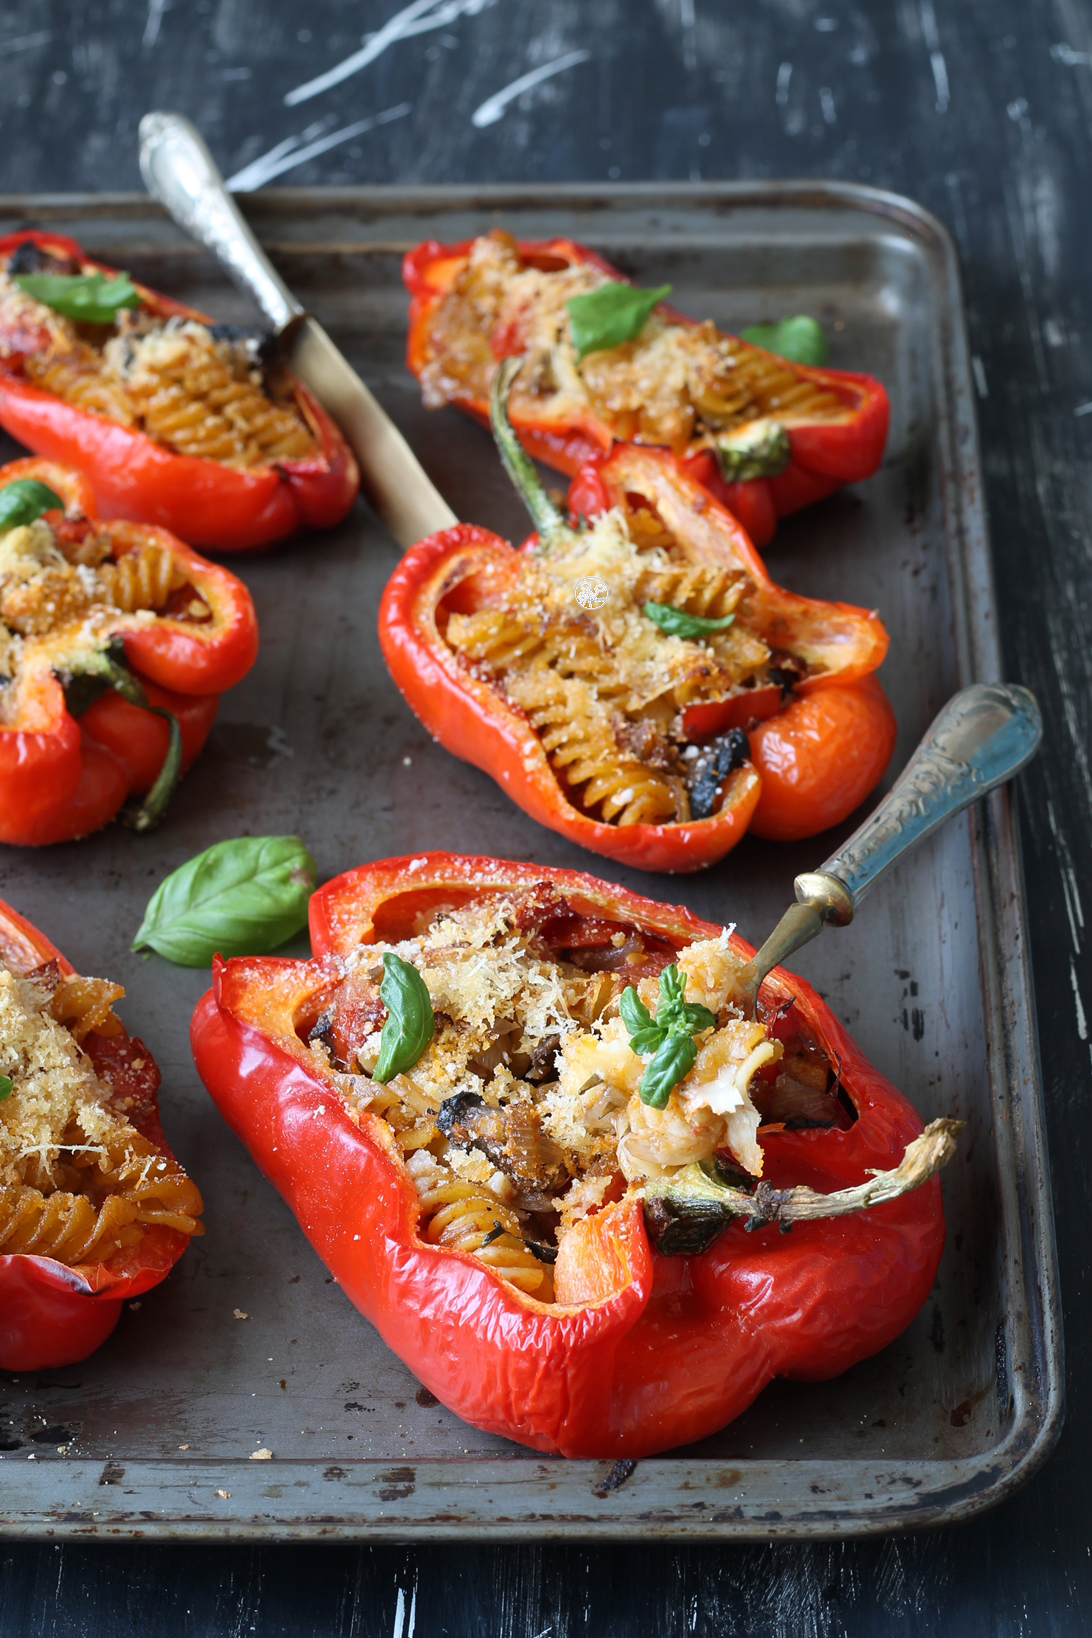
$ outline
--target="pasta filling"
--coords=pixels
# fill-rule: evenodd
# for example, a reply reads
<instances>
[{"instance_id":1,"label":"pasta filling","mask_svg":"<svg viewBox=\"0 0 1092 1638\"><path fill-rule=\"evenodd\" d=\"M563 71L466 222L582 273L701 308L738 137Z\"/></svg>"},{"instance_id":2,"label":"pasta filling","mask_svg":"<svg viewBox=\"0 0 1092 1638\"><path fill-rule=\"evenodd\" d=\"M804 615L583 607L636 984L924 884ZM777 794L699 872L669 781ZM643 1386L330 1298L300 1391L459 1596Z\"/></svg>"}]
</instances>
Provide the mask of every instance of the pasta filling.
<instances>
[{"instance_id":1,"label":"pasta filling","mask_svg":"<svg viewBox=\"0 0 1092 1638\"><path fill-rule=\"evenodd\" d=\"M513 419L546 424L566 421L591 413L620 440L669 447L677 454L707 446L718 453L725 435L768 418L783 426L843 419L848 407L833 391L808 379L777 357L732 336L720 334L712 323L685 325L653 312L636 340L577 359L565 303L612 280L596 265L553 258L525 261L514 239L500 229L473 241L466 264L430 320L430 356L421 373L424 401L433 408L461 398L487 399L498 357L523 353L528 361L510 400Z\"/></svg>"},{"instance_id":2,"label":"pasta filling","mask_svg":"<svg viewBox=\"0 0 1092 1638\"><path fill-rule=\"evenodd\" d=\"M777 711L809 668L801 657L771 648L761 632L754 584L744 571L691 560L648 500L627 495L626 502L581 532L570 531L542 557L524 556L505 591L472 612L440 612L442 634L461 666L488 684L528 718L569 801L596 819L617 825L679 823L713 815L728 801L750 755L746 726ZM720 625L695 637L674 636L645 611L649 604ZM598 583L606 595L602 608L580 606L583 588Z\"/></svg>"},{"instance_id":3,"label":"pasta filling","mask_svg":"<svg viewBox=\"0 0 1092 1638\"><path fill-rule=\"evenodd\" d=\"M835 1075L807 1029L781 1015L771 1021L743 1016L744 968L725 935L682 948L626 922L578 914L551 883L428 912L413 937L363 946L338 963L337 979L310 999L296 1019L297 1032L325 1076L333 1075L352 1108L381 1117L413 1181L420 1205L419 1234L425 1241L470 1253L511 1284L545 1302L553 1299L552 1266L565 1233L605 1204L694 1162L715 1159L732 1172L760 1178L764 1159L757 1137L761 1123L848 1125L854 1114L840 1102ZM620 1009L621 997L631 986L655 1016L663 971L673 965L685 979L686 1000L708 1008L714 1023L697 1034L695 1063L658 1109L642 1101L640 1089L650 1056L633 1050ZM413 965L427 988L436 1026L432 1039L412 1067L383 1084L373 1079L388 1013L380 992L386 951ZM801 1085L809 1101L804 1119L798 1113Z\"/></svg>"},{"instance_id":4,"label":"pasta filling","mask_svg":"<svg viewBox=\"0 0 1092 1638\"><path fill-rule=\"evenodd\" d=\"M189 1236L201 1235L201 1196L182 1168L136 1128L154 1110L159 1074L140 1041L129 1039L111 1008L125 991L101 980L62 975L55 960L23 975L0 960L0 1147L0 1255L24 1253L48 1256L68 1265L108 1264L113 1257L130 1258L146 1236L169 1230Z\"/></svg>"},{"instance_id":5,"label":"pasta filling","mask_svg":"<svg viewBox=\"0 0 1092 1638\"><path fill-rule=\"evenodd\" d=\"M67 518L56 511L0 533L0 722L29 726L28 704L20 684L32 684L43 670L65 670L65 660L103 648L124 631L160 617L200 626L213 620L213 610L190 580L186 561L166 544L145 541L129 550L119 549L118 525L109 534L85 518Z\"/></svg>"},{"instance_id":6,"label":"pasta filling","mask_svg":"<svg viewBox=\"0 0 1092 1638\"><path fill-rule=\"evenodd\" d=\"M173 453L212 460L234 468L251 468L310 455L316 439L293 395L288 377L268 354L268 335L181 317L160 318L146 308L122 309L110 325L78 323L59 314L20 289L12 274L44 271L64 275L83 271L30 245L19 246L0 273L0 358L19 364L30 382L64 401L123 426L144 432Z\"/></svg>"}]
</instances>

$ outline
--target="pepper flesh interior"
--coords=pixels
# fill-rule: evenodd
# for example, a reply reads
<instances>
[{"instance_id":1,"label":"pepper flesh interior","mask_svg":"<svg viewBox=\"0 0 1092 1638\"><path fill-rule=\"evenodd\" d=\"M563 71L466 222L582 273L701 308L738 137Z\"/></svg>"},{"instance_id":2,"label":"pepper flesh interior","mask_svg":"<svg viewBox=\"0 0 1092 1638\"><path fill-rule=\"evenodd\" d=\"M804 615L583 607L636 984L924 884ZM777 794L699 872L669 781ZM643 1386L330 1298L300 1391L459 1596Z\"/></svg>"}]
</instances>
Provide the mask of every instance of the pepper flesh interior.
<instances>
[{"instance_id":1,"label":"pepper flesh interior","mask_svg":"<svg viewBox=\"0 0 1092 1638\"><path fill-rule=\"evenodd\" d=\"M190 1237L203 1234L201 1195L179 1164L136 1128L153 1107L160 1075L139 1041L129 1040L111 1007L125 992L107 981L62 973L56 960L22 973L0 958L0 1073L12 1082L12 1091L0 1104L0 1255L20 1253L48 1256L68 1266L106 1265L130 1258L146 1238L169 1230Z\"/></svg>"},{"instance_id":2,"label":"pepper flesh interior","mask_svg":"<svg viewBox=\"0 0 1092 1638\"><path fill-rule=\"evenodd\" d=\"M762 1171L759 1103L776 1117L784 1063L789 1067L789 1105L805 1075L814 1124L848 1123L834 1090L820 1119L817 1047L782 1027L783 1042L766 1023L742 1016L746 970L725 935L683 947L622 921L578 915L552 883L542 883L461 906L430 908L416 933L395 943L364 944L337 963L337 977L316 991L297 1019L297 1029L324 1073L337 1072L337 1084L351 1103L383 1118L400 1148L420 1201L419 1235L427 1241L473 1254L511 1284L545 1302L553 1298L551 1264L560 1240L582 1219L626 1192L718 1154L756 1178ZM632 984L655 1015L663 969L674 963L686 974L686 996L716 1013L716 1027L698 1034L696 1063L660 1111L643 1105L637 1090L646 1065L632 1050L619 1010L620 995ZM378 993L387 949L415 965L430 992L436 1033L414 1066L382 1087L371 1079L386 1013Z\"/></svg>"},{"instance_id":3,"label":"pepper flesh interior","mask_svg":"<svg viewBox=\"0 0 1092 1638\"><path fill-rule=\"evenodd\" d=\"M179 316L161 317L145 307L120 310L112 324L94 326L73 322L22 291L8 270L25 245L14 252L0 272L0 358L20 363L28 381L66 402L128 428L140 430L176 454L205 458L235 468L252 468L309 455L315 448L314 434L294 400L285 372L264 363L256 335ZM36 249L34 271L78 272L82 270Z\"/></svg>"},{"instance_id":4,"label":"pepper flesh interior","mask_svg":"<svg viewBox=\"0 0 1092 1638\"><path fill-rule=\"evenodd\" d=\"M420 373L425 404L434 408L461 398L486 399L498 355L523 353L528 360L510 404L514 417L554 424L592 414L620 440L669 447L677 454L718 447L718 439L754 421L770 417L784 426L841 421L853 412L834 391L803 376L795 366L736 337L720 334L711 322L688 326L654 311L636 340L586 356L578 364L565 302L613 281L612 276L591 262L560 263L544 269L523 258L515 240L501 229L474 240L465 264L429 320L430 357ZM768 471L777 472L785 463L775 458Z\"/></svg>"}]
</instances>

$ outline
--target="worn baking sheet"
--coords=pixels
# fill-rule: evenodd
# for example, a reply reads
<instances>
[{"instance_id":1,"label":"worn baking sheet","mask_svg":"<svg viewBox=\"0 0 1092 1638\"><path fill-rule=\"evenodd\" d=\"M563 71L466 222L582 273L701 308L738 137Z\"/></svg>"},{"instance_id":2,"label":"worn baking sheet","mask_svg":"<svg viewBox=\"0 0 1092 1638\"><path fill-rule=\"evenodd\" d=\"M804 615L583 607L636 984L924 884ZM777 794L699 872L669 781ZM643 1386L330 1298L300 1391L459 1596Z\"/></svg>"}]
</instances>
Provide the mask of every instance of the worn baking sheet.
<instances>
[{"instance_id":1,"label":"worn baking sheet","mask_svg":"<svg viewBox=\"0 0 1092 1638\"><path fill-rule=\"evenodd\" d=\"M829 1384L774 1383L745 1416L703 1444L643 1462L619 1489L604 1489L609 1463L551 1461L470 1429L433 1402L337 1291L280 1201L221 1122L198 1084L187 1047L187 1018L208 977L128 952L148 894L163 874L215 840L243 833L301 833L327 875L384 855L437 847L582 867L762 936L790 898L793 873L816 865L842 833L790 848L748 840L715 870L693 878L648 878L580 852L523 817L488 779L434 747L391 686L374 641L375 608L397 552L362 504L341 528L235 564L255 596L263 637L254 673L225 700L206 753L181 788L167 825L147 838L115 828L75 846L0 854L0 892L58 942L80 970L115 976L128 987L126 1015L164 1069L163 1117L173 1145L206 1193L208 1230L162 1287L146 1295L92 1360L68 1370L0 1380L0 1533L164 1538L775 1537L875 1532L968 1516L1009 1494L1049 1452L1061 1424L1061 1350L1053 1240L1019 860L1007 794L953 824L893 873L850 929L829 933L795 958L872 1058L930 1117L950 1113L968 1122L957 1159L943 1176L949 1240L936 1289L913 1327L892 1347ZM962 682L998 676L995 617L958 281L951 243L937 223L908 202L852 186L742 185L685 188L272 192L249 198L245 207L290 283L319 316L398 421L458 514L519 538L526 527L482 430L450 411L427 416L402 363L405 302L398 277L401 251L423 237L460 238L497 223L531 238L564 232L591 243L646 285L671 280L678 307L731 328L801 310L820 314L832 333L832 363L876 373L890 390L894 420L884 468L873 480L783 524L769 556L775 577L798 590L880 608L893 641L882 675L901 724L893 776L940 704ZM215 267L140 196L0 200L1 230L48 222L144 280L227 320L249 312Z\"/></svg>"}]
</instances>

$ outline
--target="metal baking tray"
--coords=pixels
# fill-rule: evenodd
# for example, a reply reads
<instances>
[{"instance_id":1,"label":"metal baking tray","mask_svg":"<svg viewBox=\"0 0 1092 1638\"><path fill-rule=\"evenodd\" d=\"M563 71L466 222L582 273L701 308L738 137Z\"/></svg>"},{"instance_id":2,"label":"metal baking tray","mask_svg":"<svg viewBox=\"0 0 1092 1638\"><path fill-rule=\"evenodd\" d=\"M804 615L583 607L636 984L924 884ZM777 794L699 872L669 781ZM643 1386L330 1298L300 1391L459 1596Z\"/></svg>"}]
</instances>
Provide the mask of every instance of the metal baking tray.
<instances>
[{"instance_id":1,"label":"metal baking tray","mask_svg":"<svg viewBox=\"0 0 1092 1638\"><path fill-rule=\"evenodd\" d=\"M160 831L144 838L114 827L75 846L0 851L0 893L56 940L78 967L126 984L125 1017L163 1067L163 1119L173 1145L206 1194L208 1228L165 1284L124 1314L114 1337L82 1366L0 1381L0 1534L29 1536L174 1539L775 1538L875 1533L968 1517L1009 1495L1050 1452L1062 1420L1062 1361L1056 1266L1019 854L1008 793L953 823L884 882L852 927L827 934L795 959L874 1061L930 1117L948 1113L968 1122L956 1159L943 1176L949 1240L936 1288L913 1327L886 1351L827 1384L773 1383L745 1415L703 1443L648 1460L612 1489L609 1463L548 1459L465 1426L433 1401L329 1280L290 1214L215 1113L192 1068L186 1025L208 977L128 952L147 897L164 874L213 841L243 833L300 833L328 876L368 859L434 847L585 868L762 937L790 898L793 874L816 865L839 835L785 847L748 839L717 868L695 877L647 877L583 853L530 822L487 778L435 747L398 697L378 654L374 613L398 552L361 503L340 529L231 563L252 589L261 621L262 649L252 676L225 698L209 744ZM458 514L520 540L528 528L483 431L454 411L426 414L402 361L406 315L399 257L421 238L460 239L498 224L529 238L565 233L592 244L646 286L670 280L679 307L729 328L801 311L818 314L831 332L833 364L872 372L888 385L894 418L884 467L872 480L782 524L768 558L775 577L796 590L879 608L893 639L882 677L899 717L895 774L941 703L961 684L999 676L996 618L957 264L945 229L908 200L845 184L272 191L245 198L245 209L294 290L316 312L401 426ZM47 223L154 286L230 321L253 316L224 278L143 196L0 198L0 231Z\"/></svg>"}]
</instances>

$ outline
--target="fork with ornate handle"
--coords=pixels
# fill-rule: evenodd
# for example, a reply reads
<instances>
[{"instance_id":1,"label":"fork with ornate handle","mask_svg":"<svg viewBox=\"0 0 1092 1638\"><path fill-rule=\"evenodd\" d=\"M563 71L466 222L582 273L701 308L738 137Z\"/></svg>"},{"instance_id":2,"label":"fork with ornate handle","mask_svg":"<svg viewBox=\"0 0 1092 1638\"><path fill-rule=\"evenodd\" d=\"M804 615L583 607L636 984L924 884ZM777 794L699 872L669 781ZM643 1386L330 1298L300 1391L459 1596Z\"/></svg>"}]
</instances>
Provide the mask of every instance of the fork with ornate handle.
<instances>
[{"instance_id":1,"label":"fork with ornate handle","mask_svg":"<svg viewBox=\"0 0 1092 1638\"><path fill-rule=\"evenodd\" d=\"M798 875L794 881L797 903L790 907L752 960L752 1008L763 980L774 967L818 934L825 924L846 925L869 890L899 859L956 814L1014 776L1036 754L1042 735L1041 717L1034 695L1020 686L980 682L956 694L939 713L894 787L848 841L815 871Z\"/></svg>"}]
</instances>

